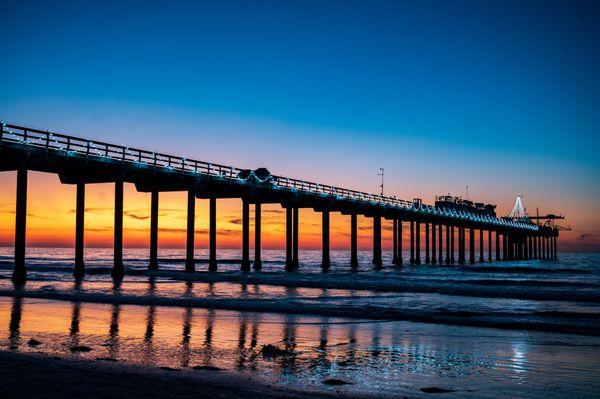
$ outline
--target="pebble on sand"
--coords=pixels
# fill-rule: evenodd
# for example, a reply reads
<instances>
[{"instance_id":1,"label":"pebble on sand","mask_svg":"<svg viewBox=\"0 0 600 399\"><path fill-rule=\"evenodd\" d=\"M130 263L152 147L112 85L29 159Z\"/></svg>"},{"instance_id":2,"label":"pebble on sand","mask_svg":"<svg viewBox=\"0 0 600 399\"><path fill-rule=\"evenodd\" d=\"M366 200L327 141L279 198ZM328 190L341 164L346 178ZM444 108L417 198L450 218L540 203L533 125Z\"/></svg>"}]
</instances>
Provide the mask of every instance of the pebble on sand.
<instances>
[{"instance_id":1,"label":"pebble on sand","mask_svg":"<svg viewBox=\"0 0 600 399\"><path fill-rule=\"evenodd\" d=\"M293 354L293 352L283 349L271 344L267 344L262 347L261 352L263 356L268 357L273 357L291 355Z\"/></svg>"},{"instance_id":2,"label":"pebble on sand","mask_svg":"<svg viewBox=\"0 0 600 399\"><path fill-rule=\"evenodd\" d=\"M197 370L203 370L214 371L218 371L222 370L221 368L213 366L205 366L199 365L197 366L193 366L192 369Z\"/></svg>"},{"instance_id":3,"label":"pebble on sand","mask_svg":"<svg viewBox=\"0 0 600 399\"><path fill-rule=\"evenodd\" d=\"M90 347L82 345L78 345L70 348L70 351L74 353L77 352L88 352L92 350Z\"/></svg>"},{"instance_id":4,"label":"pebble on sand","mask_svg":"<svg viewBox=\"0 0 600 399\"><path fill-rule=\"evenodd\" d=\"M331 378L323 381L322 382L323 384L328 385L349 385L353 383L339 379Z\"/></svg>"},{"instance_id":5,"label":"pebble on sand","mask_svg":"<svg viewBox=\"0 0 600 399\"><path fill-rule=\"evenodd\" d=\"M437 387L424 387L426 388L421 388L420 391L426 393L445 393L454 392L454 390L450 389L441 388Z\"/></svg>"}]
</instances>

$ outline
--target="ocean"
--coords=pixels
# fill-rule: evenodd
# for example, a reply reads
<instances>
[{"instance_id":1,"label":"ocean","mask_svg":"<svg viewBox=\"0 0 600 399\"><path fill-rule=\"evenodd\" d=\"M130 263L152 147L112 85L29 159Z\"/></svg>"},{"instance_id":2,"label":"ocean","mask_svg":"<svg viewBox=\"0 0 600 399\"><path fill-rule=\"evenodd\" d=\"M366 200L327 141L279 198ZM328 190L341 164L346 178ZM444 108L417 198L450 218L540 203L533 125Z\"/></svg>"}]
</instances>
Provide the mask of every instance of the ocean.
<instances>
[{"instance_id":1,"label":"ocean","mask_svg":"<svg viewBox=\"0 0 600 399\"><path fill-rule=\"evenodd\" d=\"M111 249L86 249L86 277L76 282L73 276L73 249L29 248L27 254L28 281L24 288L15 289L11 283L12 248L0 248L0 345L8 350L41 352L58 356L113 360L175 369L194 367L214 368L220 372L245 373L265 383L296 387L310 385L326 390L394 396L399 388L420 394L430 385L474 397L574 397L599 397L600 385L600 254L559 253L559 261L488 262L474 265L392 265L391 258L384 256L384 267L377 271L370 262L370 252L359 252L359 270L350 270L348 251L331 251L331 268L324 274L320 267L320 251L301 251L299 272L284 272L284 251L263 251L263 271L239 272L240 251L219 250L219 272L207 273L207 251L197 250L197 273L184 273L184 250L159 250L160 270L148 273L148 249L125 249L126 277L115 283L110 276L112 256ZM277 356L269 356L260 350L269 343L283 350ZM332 387L322 382L334 378L349 384ZM74 344L93 348L88 352L71 352ZM43 344L28 345L32 338Z\"/></svg>"}]
</instances>

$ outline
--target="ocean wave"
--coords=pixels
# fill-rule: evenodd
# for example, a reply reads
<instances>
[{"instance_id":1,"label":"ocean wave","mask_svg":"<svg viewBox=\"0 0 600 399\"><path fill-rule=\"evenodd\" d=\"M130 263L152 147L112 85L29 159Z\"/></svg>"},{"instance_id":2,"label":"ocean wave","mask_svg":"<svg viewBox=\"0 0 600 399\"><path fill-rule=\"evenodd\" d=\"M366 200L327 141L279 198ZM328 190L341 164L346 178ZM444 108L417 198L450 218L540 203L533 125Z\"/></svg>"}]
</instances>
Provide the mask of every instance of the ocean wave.
<instances>
[{"instance_id":1,"label":"ocean wave","mask_svg":"<svg viewBox=\"0 0 600 399\"><path fill-rule=\"evenodd\" d=\"M410 293L431 293L454 296L489 298L503 298L545 301L558 301L600 303L600 285L591 281L550 281L537 278L533 279L442 279L435 277L386 273L344 272L332 273L297 273L275 272L244 273L239 271L224 271L214 272L198 271L194 273L187 273L183 271L171 270L150 271L145 268L126 267L126 274L133 276L153 276L179 281L188 281L210 283L226 282L231 283L268 285L295 288L342 289L377 292ZM66 266L60 262L49 265L28 265L29 277L33 280L55 279L62 280L72 278L73 266ZM113 268L104 266L85 267L87 275L110 276ZM11 270L0 266L0 270Z\"/></svg>"},{"instance_id":2,"label":"ocean wave","mask_svg":"<svg viewBox=\"0 0 600 399\"><path fill-rule=\"evenodd\" d=\"M589 274L588 270L568 268L548 268L528 266L459 266L460 269L468 271L496 273L514 273L519 274L538 273L542 273L546 274L550 273L557 274Z\"/></svg>"}]
</instances>

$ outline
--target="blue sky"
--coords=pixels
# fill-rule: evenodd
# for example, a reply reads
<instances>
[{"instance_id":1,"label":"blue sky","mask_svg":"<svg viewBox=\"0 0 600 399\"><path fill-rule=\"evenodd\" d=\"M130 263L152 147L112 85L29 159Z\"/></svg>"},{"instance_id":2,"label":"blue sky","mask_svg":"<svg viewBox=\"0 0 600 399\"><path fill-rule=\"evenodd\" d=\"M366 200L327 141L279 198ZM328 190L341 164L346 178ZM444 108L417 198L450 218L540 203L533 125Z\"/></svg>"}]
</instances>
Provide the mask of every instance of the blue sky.
<instances>
[{"instance_id":1,"label":"blue sky","mask_svg":"<svg viewBox=\"0 0 600 399\"><path fill-rule=\"evenodd\" d=\"M600 7L596 1L392 1L214 2L67 2L3 1L0 7L3 22L0 26L0 119L158 149L241 166L266 166L278 173L377 191L377 168L387 168L389 193L405 198L421 196L430 200L436 192L462 194L467 183L479 197L510 207L516 193L523 192L528 200L556 212L573 206L597 214L600 176L599 147L600 63ZM583 233L597 230L599 219L575 221Z\"/></svg>"}]
</instances>

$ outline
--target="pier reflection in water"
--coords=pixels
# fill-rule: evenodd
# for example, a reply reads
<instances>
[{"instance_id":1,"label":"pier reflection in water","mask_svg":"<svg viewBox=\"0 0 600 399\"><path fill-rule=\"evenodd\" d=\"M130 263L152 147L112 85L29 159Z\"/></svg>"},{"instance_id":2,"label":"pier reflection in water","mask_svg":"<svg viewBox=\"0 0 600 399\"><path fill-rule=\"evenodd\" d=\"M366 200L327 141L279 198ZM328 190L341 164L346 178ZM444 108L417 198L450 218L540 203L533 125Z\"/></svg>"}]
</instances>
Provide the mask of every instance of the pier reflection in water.
<instances>
[{"instance_id":1,"label":"pier reflection in water","mask_svg":"<svg viewBox=\"0 0 600 399\"><path fill-rule=\"evenodd\" d=\"M270 383L297 385L320 382L327 378L340 378L353 383L349 390L373 389L392 392L400 386L417 389L424 385L452 386L460 377L462 386L472 384L469 389L481 390L502 389L507 392L523 384L536 385L553 384L561 388L578 389L577 384L599 376L592 351L577 345L577 340L595 338L513 332L507 338L506 331L397 322L371 322L323 317L271 314L174 307L87 303L0 297L0 343L3 349L42 352L53 355L104 361L108 359L176 369L194 367L223 369L232 372L247 372ZM262 355L261 348L267 344L275 345L289 354L270 358ZM567 373L554 374L558 357L564 370L577 371L576 379ZM150 279L147 293L152 294L156 288L156 281ZM90 347L90 351L71 351L74 346ZM193 283L186 283L186 295L194 291ZM41 341L40 345L31 345L30 338ZM254 286L242 287L242 291L254 291ZM113 288L117 296L121 287L117 284Z\"/></svg>"}]
</instances>

